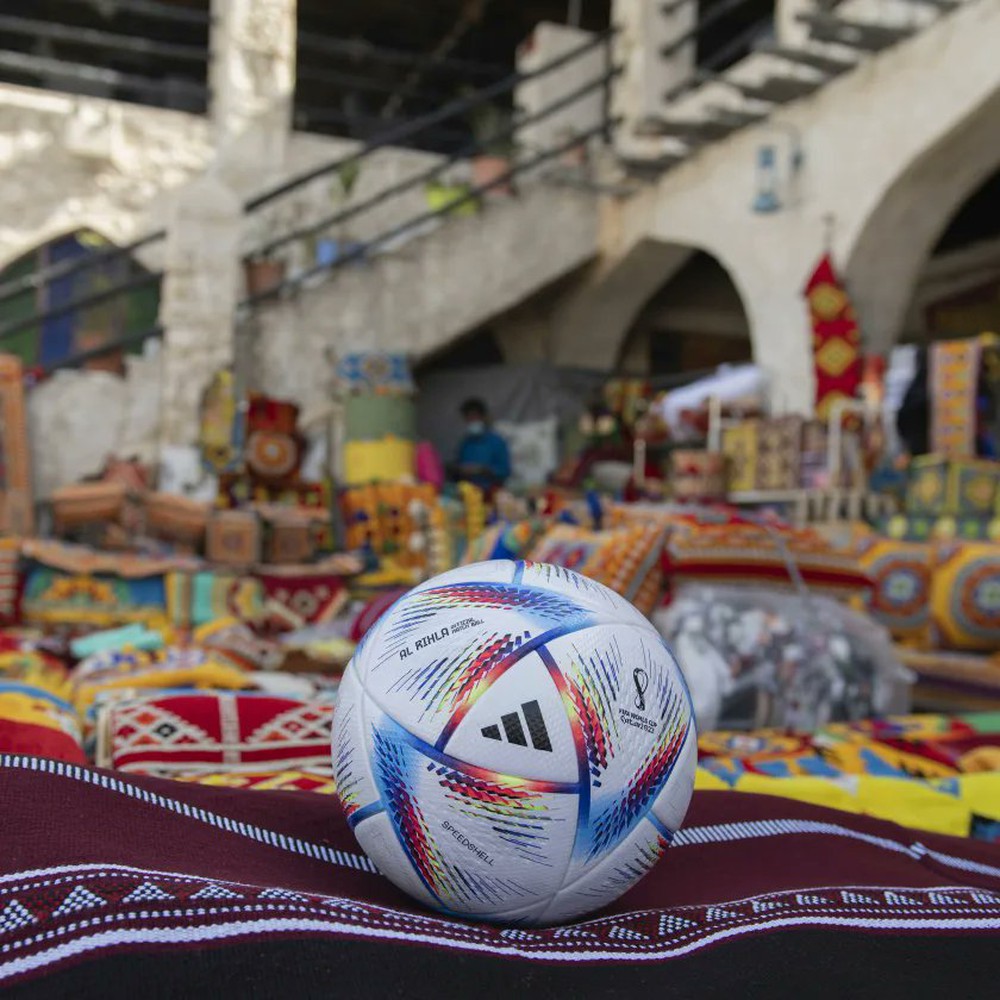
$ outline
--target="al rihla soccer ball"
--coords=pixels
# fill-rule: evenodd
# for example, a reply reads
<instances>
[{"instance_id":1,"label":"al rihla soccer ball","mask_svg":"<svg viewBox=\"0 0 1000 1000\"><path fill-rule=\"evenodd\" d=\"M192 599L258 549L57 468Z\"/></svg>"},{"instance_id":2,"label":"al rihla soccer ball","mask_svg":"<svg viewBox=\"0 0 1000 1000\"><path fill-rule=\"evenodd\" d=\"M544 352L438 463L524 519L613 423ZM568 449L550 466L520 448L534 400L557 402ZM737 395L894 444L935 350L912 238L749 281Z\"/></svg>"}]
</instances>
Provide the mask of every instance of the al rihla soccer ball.
<instances>
[{"instance_id":1,"label":"al rihla soccer ball","mask_svg":"<svg viewBox=\"0 0 1000 1000\"><path fill-rule=\"evenodd\" d=\"M660 858L683 819L693 790L697 743L690 699L678 665L651 624L622 597L575 572L544 564L498 560L465 566L429 580L402 597L365 636L343 678L334 720L332 752L337 793L360 845L383 873L411 896L441 911L499 922L559 923L608 904L642 877Z\"/></svg>"}]
</instances>

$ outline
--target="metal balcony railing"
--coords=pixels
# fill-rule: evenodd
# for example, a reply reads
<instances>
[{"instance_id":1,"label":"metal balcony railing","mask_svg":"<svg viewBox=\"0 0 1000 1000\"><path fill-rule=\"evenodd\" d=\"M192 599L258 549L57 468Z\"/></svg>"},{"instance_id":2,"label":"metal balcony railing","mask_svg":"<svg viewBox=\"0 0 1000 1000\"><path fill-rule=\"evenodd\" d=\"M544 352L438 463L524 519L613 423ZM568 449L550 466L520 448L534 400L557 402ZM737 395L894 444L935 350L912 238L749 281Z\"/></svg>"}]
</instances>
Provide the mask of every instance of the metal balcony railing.
<instances>
[{"instance_id":1,"label":"metal balcony railing","mask_svg":"<svg viewBox=\"0 0 1000 1000\"><path fill-rule=\"evenodd\" d=\"M287 244L319 233L345 220L357 218L392 198L430 183L459 161L477 155L485 145L515 138L521 129L547 119L597 91L604 92L602 120L594 126L512 163L509 172L482 186L466 190L441 207L421 213L376 235L331 263L317 266L242 300L245 308L293 289L318 273L350 264L484 194L568 150L601 134L607 138L613 123L608 116L610 84L618 70L610 64L610 32L606 32L528 73L512 73L411 121L385 129L354 152L300 174L245 202L244 209L249 216L321 178L362 162L379 150L405 144L433 129L447 128L466 121L469 113L513 92L518 86L566 67L600 49L604 50L603 68L592 78L537 112L516 117L511 125L479 141L466 141L459 149L430 168L405 181L385 187L371 197L294 230L275 236L253 250L248 259L269 255ZM74 261L52 265L34 273L0 283L0 303L32 290L45 300L51 284L132 257L138 251L163 241L167 232L161 228L123 246L99 250ZM0 351L11 338L51 320L160 284L163 273L142 271L138 274L134 272L112 286L64 301L0 326ZM95 358L135 346L163 332L157 326L116 339L51 366L50 370L79 366Z\"/></svg>"},{"instance_id":2,"label":"metal balcony railing","mask_svg":"<svg viewBox=\"0 0 1000 1000\"><path fill-rule=\"evenodd\" d=\"M63 21L32 16L32 4L6 5L0 16L0 81L201 113L207 111L210 12L205 8L183 7L154 0L117 0L105 8L85 0L61 0Z\"/></svg>"},{"instance_id":3,"label":"metal balcony railing","mask_svg":"<svg viewBox=\"0 0 1000 1000\"><path fill-rule=\"evenodd\" d=\"M465 191L438 208L417 215L358 244L332 262L317 265L246 298L240 305L251 306L289 291L319 274L357 262L380 248L469 203L474 202L493 189L507 185L514 178L597 136L608 138L613 123L609 116L611 82L619 71L611 63L609 29L531 72L512 74L407 123L389 129L353 153L305 173L246 203L247 212L252 212L298 190L321 177L358 165L381 148L405 144L430 129L465 120L469 113L513 92L517 87L575 63L599 48L606 52L602 72L537 112L516 116L511 125L479 140L468 141L432 167L396 184L390 185L368 198L308 224L267 240L248 255L249 260L265 257L295 241L316 236L344 222L354 219L392 199L423 187L445 174L451 167L482 152L485 146L515 139L524 128L545 120L600 90L604 95L602 120L597 125L547 149L535 150L529 157L512 163L509 170L489 183Z\"/></svg>"}]
</instances>

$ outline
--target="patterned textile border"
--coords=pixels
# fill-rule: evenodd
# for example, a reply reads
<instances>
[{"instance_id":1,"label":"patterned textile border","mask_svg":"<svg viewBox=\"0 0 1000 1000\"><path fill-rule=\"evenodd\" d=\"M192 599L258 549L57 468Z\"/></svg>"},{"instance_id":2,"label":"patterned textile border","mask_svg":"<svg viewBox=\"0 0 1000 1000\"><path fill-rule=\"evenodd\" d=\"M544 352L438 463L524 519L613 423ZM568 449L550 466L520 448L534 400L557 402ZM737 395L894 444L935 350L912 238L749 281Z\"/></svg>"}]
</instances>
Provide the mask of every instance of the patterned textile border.
<instances>
[{"instance_id":1,"label":"patterned textile border","mask_svg":"<svg viewBox=\"0 0 1000 1000\"><path fill-rule=\"evenodd\" d=\"M976 399L981 347L976 340L949 341L932 344L930 359L930 386L933 403L931 419L931 452L951 457L963 457L976 455Z\"/></svg>"},{"instance_id":2,"label":"patterned textile border","mask_svg":"<svg viewBox=\"0 0 1000 1000\"><path fill-rule=\"evenodd\" d=\"M12 809L0 852L0 982L10 982L81 956L252 938L261 942L281 936L379 940L529 960L572 962L645 962L677 959L723 941L792 927L837 928L881 935L963 936L1000 933L1000 850L932 835L917 843L898 827L770 797L698 792L689 819L662 863L603 916L567 927L529 929L468 923L423 912L397 894L350 845L346 823L327 796L296 796L294 811L280 792L255 794L145 779L124 781L105 773L52 761L0 755L0 793ZM30 837L31 817L47 812L56 800L75 818L74 828L46 838ZM98 848L108 861L91 862Z\"/></svg>"}]
</instances>

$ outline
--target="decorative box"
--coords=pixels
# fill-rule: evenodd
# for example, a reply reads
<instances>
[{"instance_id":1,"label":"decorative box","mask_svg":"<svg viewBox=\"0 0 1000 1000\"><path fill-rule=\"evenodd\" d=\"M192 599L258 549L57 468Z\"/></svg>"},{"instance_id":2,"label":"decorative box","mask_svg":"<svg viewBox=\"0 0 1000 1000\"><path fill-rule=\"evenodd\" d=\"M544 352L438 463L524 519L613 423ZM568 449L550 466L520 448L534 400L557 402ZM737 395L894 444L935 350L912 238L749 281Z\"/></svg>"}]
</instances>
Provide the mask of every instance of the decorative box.
<instances>
[{"instance_id":1,"label":"decorative box","mask_svg":"<svg viewBox=\"0 0 1000 1000\"><path fill-rule=\"evenodd\" d=\"M145 499L147 531L158 537L192 546L198 546L204 537L209 517L210 509L207 504L185 497L164 493L151 493Z\"/></svg>"},{"instance_id":2,"label":"decorative box","mask_svg":"<svg viewBox=\"0 0 1000 1000\"><path fill-rule=\"evenodd\" d=\"M23 613L25 622L31 626L46 625L69 627L109 628L132 623L139 623L158 629L168 623L165 577L180 563L176 560L99 552L78 546L49 541L30 540L23 543L22 549L26 562L23 590Z\"/></svg>"},{"instance_id":3,"label":"decorative box","mask_svg":"<svg viewBox=\"0 0 1000 1000\"><path fill-rule=\"evenodd\" d=\"M724 498L726 491L726 456L722 453L688 450L676 450L671 455L671 484L674 498L680 500L695 500Z\"/></svg>"},{"instance_id":4,"label":"decorative box","mask_svg":"<svg viewBox=\"0 0 1000 1000\"><path fill-rule=\"evenodd\" d=\"M59 534L85 525L116 520L123 511L127 494L127 487L120 481L76 484L58 489L53 492L51 500L55 532Z\"/></svg>"},{"instance_id":5,"label":"decorative box","mask_svg":"<svg viewBox=\"0 0 1000 1000\"><path fill-rule=\"evenodd\" d=\"M1000 500L1000 462L986 460L954 459L950 462L948 482L949 490L949 502L956 514L968 516L989 516L994 513Z\"/></svg>"},{"instance_id":6,"label":"decorative box","mask_svg":"<svg viewBox=\"0 0 1000 1000\"><path fill-rule=\"evenodd\" d=\"M949 515L968 517L989 517L996 511L1000 496L1000 463L986 460L960 459L948 459L938 454L915 457L911 464L906 497L906 510L910 514Z\"/></svg>"},{"instance_id":7,"label":"decorative box","mask_svg":"<svg viewBox=\"0 0 1000 1000\"><path fill-rule=\"evenodd\" d=\"M761 421L758 428L756 475L756 489L764 491L779 491L799 488L803 420L795 415Z\"/></svg>"},{"instance_id":8,"label":"decorative box","mask_svg":"<svg viewBox=\"0 0 1000 1000\"><path fill-rule=\"evenodd\" d=\"M758 420L744 422L735 426L724 428L722 435L722 451L728 462L728 490L737 493L753 491L756 487L757 449L758 445Z\"/></svg>"},{"instance_id":9,"label":"decorative box","mask_svg":"<svg viewBox=\"0 0 1000 1000\"><path fill-rule=\"evenodd\" d=\"M261 523L256 514L249 511L216 511L208 522L206 542L206 556L213 563L232 566L249 566L259 561L261 550Z\"/></svg>"},{"instance_id":10,"label":"decorative box","mask_svg":"<svg viewBox=\"0 0 1000 1000\"><path fill-rule=\"evenodd\" d=\"M297 519L285 521L277 520L269 526L266 550L266 561L275 564L295 564L306 563L315 556L315 535L308 521Z\"/></svg>"},{"instance_id":11,"label":"decorative box","mask_svg":"<svg viewBox=\"0 0 1000 1000\"><path fill-rule=\"evenodd\" d=\"M812 420L805 423L802 430L802 437L800 467L800 484L804 489L815 490L827 489L832 485L828 449L829 430L826 424L817 420Z\"/></svg>"},{"instance_id":12,"label":"decorative box","mask_svg":"<svg viewBox=\"0 0 1000 1000\"><path fill-rule=\"evenodd\" d=\"M247 436L245 450L245 460L251 476L254 480L271 485L279 486L292 482L297 478L304 451L304 440L297 430L299 407L293 403L274 399L251 393L246 424Z\"/></svg>"}]
</instances>

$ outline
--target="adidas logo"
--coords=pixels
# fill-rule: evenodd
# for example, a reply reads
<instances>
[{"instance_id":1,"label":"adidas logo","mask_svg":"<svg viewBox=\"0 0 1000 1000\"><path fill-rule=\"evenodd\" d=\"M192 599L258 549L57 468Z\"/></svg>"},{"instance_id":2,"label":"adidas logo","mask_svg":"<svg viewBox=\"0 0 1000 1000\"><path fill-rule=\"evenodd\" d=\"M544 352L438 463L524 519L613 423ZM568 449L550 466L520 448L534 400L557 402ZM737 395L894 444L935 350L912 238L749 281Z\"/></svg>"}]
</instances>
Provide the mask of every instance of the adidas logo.
<instances>
[{"instance_id":1,"label":"adidas logo","mask_svg":"<svg viewBox=\"0 0 1000 1000\"><path fill-rule=\"evenodd\" d=\"M500 723L483 727L480 732L487 739L502 741L501 726L507 742L514 745L527 747L528 743L521 715L516 711L501 716ZM551 752L552 748L548 732L538 702L534 700L521 705L521 712L527 725L527 731L533 747L538 750Z\"/></svg>"}]
</instances>

